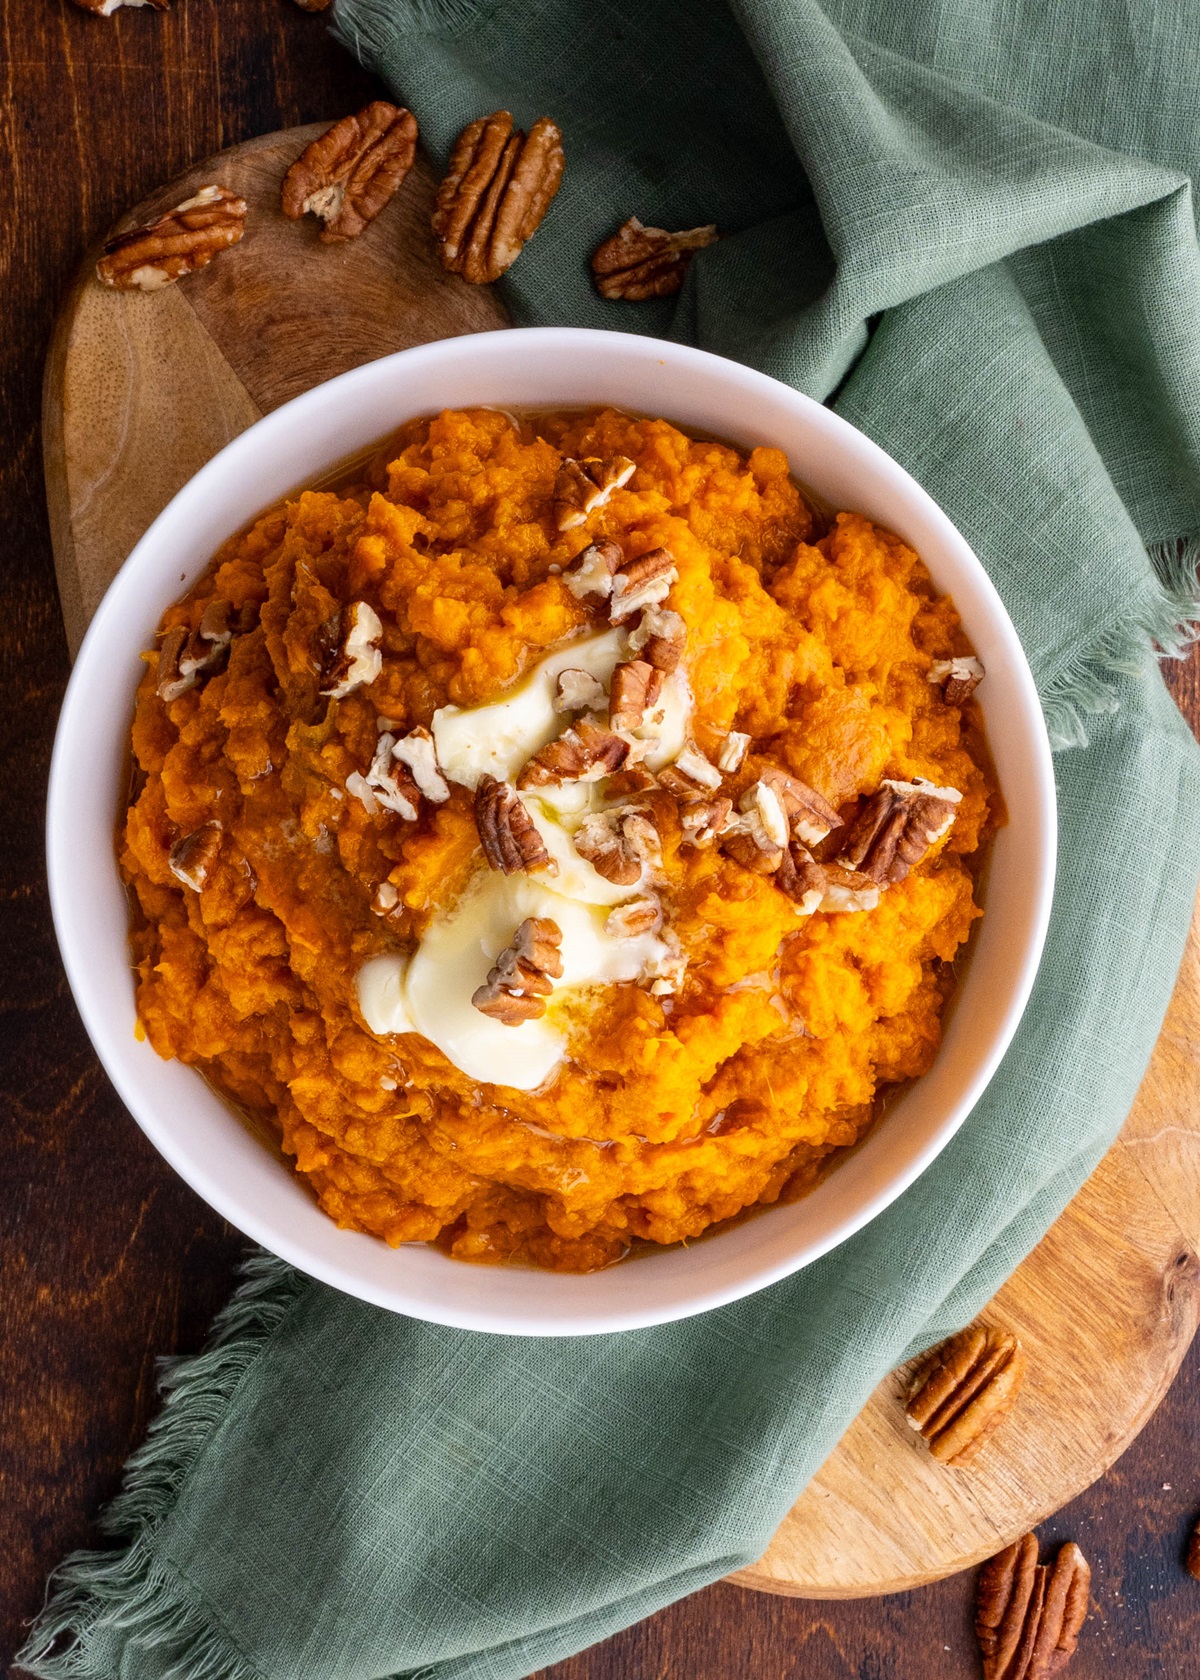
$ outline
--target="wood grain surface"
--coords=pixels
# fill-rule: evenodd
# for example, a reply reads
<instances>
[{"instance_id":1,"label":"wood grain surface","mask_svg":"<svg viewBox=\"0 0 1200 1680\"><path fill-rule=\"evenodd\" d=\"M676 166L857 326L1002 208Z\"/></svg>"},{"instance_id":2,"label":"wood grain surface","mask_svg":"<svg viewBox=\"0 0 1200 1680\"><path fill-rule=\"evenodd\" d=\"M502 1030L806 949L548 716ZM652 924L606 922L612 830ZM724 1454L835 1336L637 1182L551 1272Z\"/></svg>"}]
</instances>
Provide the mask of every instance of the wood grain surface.
<instances>
[{"instance_id":1,"label":"wood grain surface","mask_svg":"<svg viewBox=\"0 0 1200 1680\"><path fill-rule=\"evenodd\" d=\"M87 1518L117 1486L120 1463L141 1437L153 1406L154 1357L194 1349L229 1287L241 1242L168 1171L129 1120L96 1065L65 989L50 928L41 863L41 806L54 717L68 667L41 495L37 418L39 377L55 309L84 250L125 208L195 159L262 132L352 110L378 89L327 41L320 22L280 0L183 0L172 12L124 11L106 24L55 0L0 0L0 120L5 167L0 170L0 262L8 314L0 348L4 565L0 570L0 796L3 806L0 888L6 950L19 956L0 969L3 1140L0 1178L0 1665L5 1671L54 1561L91 1537ZM741 1674L793 1680L913 1680L974 1674L969 1575L885 1599L819 1604L716 1586L551 1671L540 1680L724 1680ZM1179 1567L1187 1525L1199 1506L1200 1349L1194 1348L1168 1398L1129 1451L1090 1492L1041 1527L1045 1542L1073 1536L1094 1562L1093 1610L1073 1672L1083 1679L1194 1674L1200 1649L1200 1590ZM1200 661L1170 670L1185 715L1200 723Z\"/></svg>"}]
</instances>

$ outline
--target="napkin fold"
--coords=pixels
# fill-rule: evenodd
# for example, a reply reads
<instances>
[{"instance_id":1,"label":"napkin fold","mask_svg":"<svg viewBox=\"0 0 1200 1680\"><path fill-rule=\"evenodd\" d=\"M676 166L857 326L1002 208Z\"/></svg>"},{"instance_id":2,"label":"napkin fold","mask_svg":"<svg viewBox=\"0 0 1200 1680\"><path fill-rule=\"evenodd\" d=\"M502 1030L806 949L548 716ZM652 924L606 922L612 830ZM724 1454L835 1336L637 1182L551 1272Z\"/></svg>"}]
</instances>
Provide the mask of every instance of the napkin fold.
<instances>
[{"instance_id":1,"label":"napkin fold","mask_svg":"<svg viewBox=\"0 0 1200 1680\"><path fill-rule=\"evenodd\" d=\"M20 1661L37 1676L169 1680L518 1680L753 1559L886 1370L977 1313L1069 1200L1115 1136L1143 1073L1171 991L1200 873L1200 754L1162 684L1154 652L1177 653L1191 636L1200 532L1200 264L1190 182L1200 160L1200 13L1186 0L1130 9L1122 0L1018 0L992 8L973 0L586 0L334 0L334 30L417 114L426 144L441 161L466 120L500 106L563 124L568 172L547 221L503 283L515 319L672 335L750 363L834 406L900 460L949 512L989 569L1023 638L1059 754L1060 866L1050 935L1031 1005L1004 1063L965 1127L908 1193L856 1237L796 1277L725 1309L656 1330L561 1341L484 1336L406 1320L350 1300L264 1257L255 1260L203 1355L164 1368L164 1406L104 1522L108 1548L67 1559ZM673 229L716 221L724 238L695 259L681 298L631 305L600 300L587 272L590 250L630 214Z\"/></svg>"}]
</instances>

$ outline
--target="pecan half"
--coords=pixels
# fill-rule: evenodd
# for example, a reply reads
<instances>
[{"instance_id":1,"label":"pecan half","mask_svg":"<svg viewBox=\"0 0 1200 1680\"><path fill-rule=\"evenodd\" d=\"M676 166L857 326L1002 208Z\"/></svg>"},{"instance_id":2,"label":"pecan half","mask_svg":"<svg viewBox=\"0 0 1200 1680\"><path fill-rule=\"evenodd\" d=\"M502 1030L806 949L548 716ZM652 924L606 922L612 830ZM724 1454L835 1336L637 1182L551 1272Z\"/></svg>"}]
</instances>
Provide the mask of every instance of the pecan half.
<instances>
[{"instance_id":1,"label":"pecan half","mask_svg":"<svg viewBox=\"0 0 1200 1680\"><path fill-rule=\"evenodd\" d=\"M382 656L379 645L382 638L382 624L374 610L365 601L351 603L323 624L318 640L318 655L320 670L319 693L338 701L360 686L368 685L377 679L382 669Z\"/></svg>"},{"instance_id":2,"label":"pecan half","mask_svg":"<svg viewBox=\"0 0 1200 1680\"><path fill-rule=\"evenodd\" d=\"M561 929L550 918L526 918L517 929L511 944L501 952L483 984L473 993L471 1001L476 1010L506 1025L515 1026L543 1014L555 980L562 976Z\"/></svg>"},{"instance_id":3,"label":"pecan half","mask_svg":"<svg viewBox=\"0 0 1200 1680\"><path fill-rule=\"evenodd\" d=\"M177 840L169 850L168 863L171 873L186 886L199 893L219 855L222 832L222 824L214 819L203 823L195 830Z\"/></svg>"},{"instance_id":4,"label":"pecan half","mask_svg":"<svg viewBox=\"0 0 1200 1680\"><path fill-rule=\"evenodd\" d=\"M645 660L636 659L615 666L610 687L609 712L610 725L616 731L631 731L641 727L647 711L655 705L661 694L663 682L662 673Z\"/></svg>"},{"instance_id":5,"label":"pecan half","mask_svg":"<svg viewBox=\"0 0 1200 1680\"><path fill-rule=\"evenodd\" d=\"M692 741L687 741L672 764L659 771L658 780L660 785L680 800L687 801L703 798L719 789L722 781L721 773Z\"/></svg>"},{"instance_id":6,"label":"pecan half","mask_svg":"<svg viewBox=\"0 0 1200 1680\"><path fill-rule=\"evenodd\" d=\"M522 790L564 781L597 781L620 769L629 757L629 744L590 718L584 718L542 748L530 759L521 772L517 784Z\"/></svg>"},{"instance_id":7,"label":"pecan half","mask_svg":"<svg viewBox=\"0 0 1200 1680\"><path fill-rule=\"evenodd\" d=\"M1189 1538L1185 1566L1190 1574L1200 1581L1200 1520L1194 1527Z\"/></svg>"},{"instance_id":8,"label":"pecan half","mask_svg":"<svg viewBox=\"0 0 1200 1680\"><path fill-rule=\"evenodd\" d=\"M553 874L555 867L527 809L514 788L485 773L477 784L474 803L475 822L487 862L491 868L507 874L540 870Z\"/></svg>"},{"instance_id":9,"label":"pecan half","mask_svg":"<svg viewBox=\"0 0 1200 1680\"><path fill-rule=\"evenodd\" d=\"M150 225L115 236L106 245L96 270L98 279L109 288L150 291L160 289L207 265L220 252L240 242L245 232L247 202L225 187L210 184Z\"/></svg>"},{"instance_id":10,"label":"pecan half","mask_svg":"<svg viewBox=\"0 0 1200 1680\"><path fill-rule=\"evenodd\" d=\"M94 15L105 17L110 16L123 5L138 6L148 6L158 10L167 10L171 0L73 0L78 7Z\"/></svg>"},{"instance_id":11,"label":"pecan half","mask_svg":"<svg viewBox=\"0 0 1200 1680\"><path fill-rule=\"evenodd\" d=\"M643 811L627 808L589 815L574 833L573 840L575 849L603 878L616 885L633 885L641 878L644 867L653 867L661 859L657 830Z\"/></svg>"},{"instance_id":12,"label":"pecan half","mask_svg":"<svg viewBox=\"0 0 1200 1680\"><path fill-rule=\"evenodd\" d=\"M565 457L556 476L552 497L556 527L561 533L584 525L591 513L607 504L615 490L623 488L636 470L636 463L622 455L609 460L593 457L579 459Z\"/></svg>"},{"instance_id":13,"label":"pecan half","mask_svg":"<svg viewBox=\"0 0 1200 1680\"><path fill-rule=\"evenodd\" d=\"M723 742L718 755L717 764L723 774L733 774L739 769L744 761L751 739L749 734L731 730Z\"/></svg>"},{"instance_id":14,"label":"pecan half","mask_svg":"<svg viewBox=\"0 0 1200 1680\"><path fill-rule=\"evenodd\" d=\"M836 864L824 864L825 890L819 908L826 913L860 913L875 909L878 905L881 889L879 884L869 876Z\"/></svg>"},{"instance_id":15,"label":"pecan half","mask_svg":"<svg viewBox=\"0 0 1200 1680\"><path fill-rule=\"evenodd\" d=\"M701 849L711 844L725 832L733 817L733 801L725 796L709 800L700 799L683 806L679 812L683 842Z\"/></svg>"},{"instance_id":16,"label":"pecan half","mask_svg":"<svg viewBox=\"0 0 1200 1680\"><path fill-rule=\"evenodd\" d=\"M948 660L938 661L931 665L928 674L929 683L942 687L942 698L947 705L961 706L968 700L985 676L985 671L981 662L975 657L959 657Z\"/></svg>"},{"instance_id":17,"label":"pecan half","mask_svg":"<svg viewBox=\"0 0 1200 1680\"><path fill-rule=\"evenodd\" d=\"M588 671L578 668L568 668L559 672L556 681L556 690L552 703L555 710L562 713L600 708L605 705L607 697L602 683Z\"/></svg>"},{"instance_id":18,"label":"pecan half","mask_svg":"<svg viewBox=\"0 0 1200 1680\"><path fill-rule=\"evenodd\" d=\"M1042 1680L1061 1671L1073 1656L1087 1612L1091 1570L1078 1546L1069 1541L1060 1548L1053 1566L1039 1565L1037 1538L1030 1532L988 1561L981 1570L977 1581L975 1626L981 1652L985 1680Z\"/></svg>"},{"instance_id":19,"label":"pecan half","mask_svg":"<svg viewBox=\"0 0 1200 1680\"><path fill-rule=\"evenodd\" d=\"M629 648L662 674L668 675L677 669L682 660L686 644L686 627L683 618L676 612L652 605L643 612L638 623L629 634Z\"/></svg>"},{"instance_id":20,"label":"pecan half","mask_svg":"<svg viewBox=\"0 0 1200 1680\"><path fill-rule=\"evenodd\" d=\"M1025 1373L1026 1361L1020 1342L1010 1333L991 1327L971 1326L944 1341L918 1369L908 1397L906 1412L909 1425L923 1435L935 1460L958 1467L970 1461L1015 1404Z\"/></svg>"},{"instance_id":21,"label":"pecan half","mask_svg":"<svg viewBox=\"0 0 1200 1680\"><path fill-rule=\"evenodd\" d=\"M613 576L609 621L615 624L664 600L678 577L674 557L668 548L660 547L631 560L623 561Z\"/></svg>"},{"instance_id":22,"label":"pecan half","mask_svg":"<svg viewBox=\"0 0 1200 1680\"><path fill-rule=\"evenodd\" d=\"M826 837L833 828L842 826L836 810L818 793L804 782L775 766L768 766L761 772L761 780L774 791L781 803L789 824L791 837L809 846L817 844Z\"/></svg>"},{"instance_id":23,"label":"pecan half","mask_svg":"<svg viewBox=\"0 0 1200 1680\"><path fill-rule=\"evenodd\" d=\"M869 799L851 829L838 863L861 872L882 885L891 885L904 880L913 864L920 860L953 824L962 795L956 789L936 787L925 780L911 783L885 780L878 792Z\"/></svg>"},{"instance_id":24,"label":"pecan half","mask_svg":"<svg viewBox=\"0 0 1200 1680\"><path fill-rule=\"evenodd\" d=\"M810 915L822 907L828 890L827 874L825 868L816 862L802 844L794 842L785 851L779 867L775 873L775 885L795 902L803 914Z\"/></svg>"},{"instance_id":25,"label":"pecan half","mask_svg":"<svg viewBox=\"0 0 1200 1680\"><path fill-rule=\"evenodd\" d=\"M285 174L281 196L282 211L293 220L314 213L325 224L319 237L323 243L343 242L357 237L388 204L412 167L416 155L417 123L411 112L385 101L374 101L357 113L335 123L304 150Z\"/></svg>"},{"instance_id":26,"label":"pecan half","mask_svg":"<svg viewBox=\"0 0 1200 1680\"><path fill-rule=\"evenodd\" d=\"M615 542L602 538L584 550L564 571L563 580L572 593L582 600L593 595L605 599L612 595L613 575L622 562L622 552Z\"/></svg>"},{"instance_id":27,"label":"pecan half","mask_svg":"<svg viewBox=\"0 0 1200 1680\"><path fill-rule=\"evenodd\" d=\"M515 129L509 111L497 111L466 126L451 152L447 174L440 187L431 221L443 267L472 283L494 282L514 261L542 221L560 185L564 166L561 131L550 118L538 118L527 135Z\"/></svg>"},{"instance_id":28,"label":"pecan half","mask_svg":"<svg viewBox=\"0 0 1200 1680\"><path fill-rule=\"evenodd\" d=\"M675 233L660 228L644 226L636 217L631 217L593 252L591 263L598 290L606 298L633 301L672 295L679 291L695 251L713 244L718 238L715 224Z\"/></svg>"},{"instance_id":29,"label":"pecan half","mask_svg":"<svg viewBox=\"0 0 1200 1680\"><path fill-rule=\"evenodd\" d=\"M657 931L662 923L662 909L659 900L654 895L635 898L614 908L606 920L606 931L615 937L630 938Z\"/></svg>"},{"instance_id":30,"label":"pecan half","mask_svg":"<svg viewBox=\"0 0 1200 1680\"><path fill-rule=\"evenodd\" d=\"M295 0L295 3L302 9L308 12L317 12L327 9L331 3L331 0Z\"/></svg>"}]
</instances>

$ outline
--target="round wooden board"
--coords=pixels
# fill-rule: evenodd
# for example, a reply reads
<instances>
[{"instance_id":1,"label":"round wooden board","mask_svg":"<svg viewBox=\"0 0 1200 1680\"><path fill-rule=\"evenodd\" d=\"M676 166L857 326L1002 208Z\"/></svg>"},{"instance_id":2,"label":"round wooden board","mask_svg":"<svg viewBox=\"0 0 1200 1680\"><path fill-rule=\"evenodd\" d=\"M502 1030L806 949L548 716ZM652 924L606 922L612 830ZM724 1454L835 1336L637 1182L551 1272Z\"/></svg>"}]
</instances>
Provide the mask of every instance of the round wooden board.
<instances>
[{"instance_id":1,"label":"round wooden board","mask_svg":"<svg viewBox=\"0 0 1200 1680\"><path fill-rule=\"evenodd\" d=\"M744 1586L800 1597L856 1597L899 1591L955 1572L989 1555L1071 1498L1107 1469L1150 1417L1177 1371L1200 1312L1200 921L1194 924L1171 1009L1135 1107L1117 1143L1065 1213L990 1305L984 1318L1018 1332L1029 1353L1030 1371L1018 1409L972 1467L956 1473L939 1467L903 1420L903 1369L883 1382L781 1527L762 1560L732 1578ZM254 140L198 167L135 210L123 225L135 225L213 180L240 190L251 207L244 243L180 285L152 295L110 293L93 280L93 251L63 307L48 359L44 398L46 480L62 602L72 648L124 556L167 500L211 455L263 413L334 374L407 345L508 324L491 289L465 286L437 266L427 225L435 181L422 162L369 233L347 246L321 246L315 223L290 224L277 209L283 171L321 125Z\"/></svg>"}]
</instances>

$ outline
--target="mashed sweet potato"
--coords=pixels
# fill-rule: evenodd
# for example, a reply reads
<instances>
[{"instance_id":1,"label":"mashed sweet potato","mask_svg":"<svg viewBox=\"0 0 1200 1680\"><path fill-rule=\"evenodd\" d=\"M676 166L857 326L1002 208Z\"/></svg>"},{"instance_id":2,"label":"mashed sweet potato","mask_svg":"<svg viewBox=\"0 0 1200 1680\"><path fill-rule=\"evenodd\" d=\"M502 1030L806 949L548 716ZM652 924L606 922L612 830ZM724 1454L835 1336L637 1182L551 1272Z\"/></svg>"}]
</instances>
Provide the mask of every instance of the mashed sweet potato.
<instances>
[{"instance_id":1,"label":"mashed sweet potato","mask_svg":"<svg viewBox=\"0 0 1200 1680\"><path fill-rule=\"evenodd\" d=\"M887 1088L922 1075L935 1055L954 962L978 914L974 875L997 808L974 703L950 704L929 667L970 652L952 602L935 594L921 560L895 536L853 513L814 516L779 452L691 440L670 424L610 412L522 421L483 409L413 422L346 487L303 492L230 541L161 627L197 632L209 602L230 602L235 630L225 663L166 700L150 654L132 728L137 788L121 829L120 862L131 896L139 1019L158 1053L195 1065L228 1099L268 1124L331 1218L390 1242L435 1241L456 1257L586 1271L619 1259L636 1239L671 1244L810 1185L821 1160L858 1139ZM685 620L695 743L711 754L731 729L850 817L883 780L923 778L962 793L953 826L869 912L802 916L771 876L746 868L719 846L684 845L675 803L652 801L662 844L662 897L688 969L673 996L634 982L598 988L573 1005L568 1059L533 1092L476 1083L421 1035L378 1036L364 1025L354 978L369 957L410 946L482 866L471 793L459 785L412 821L347 795L347 780L370 765L380 730L428 725L437 707L487 702L588 621L588 606L566 585L562 569L598 536L673 554L678 575L667 604ZM382 626L382 667L375 680L333 700L319 694L320 629L351 601L369 601ZM631 458L636 473L578 528L557 531L551 501L562 457ZM196 889L171 868L172 848L209 824L220 842Z\"/></svg>"}]
</instances>

